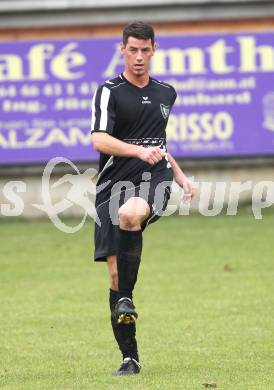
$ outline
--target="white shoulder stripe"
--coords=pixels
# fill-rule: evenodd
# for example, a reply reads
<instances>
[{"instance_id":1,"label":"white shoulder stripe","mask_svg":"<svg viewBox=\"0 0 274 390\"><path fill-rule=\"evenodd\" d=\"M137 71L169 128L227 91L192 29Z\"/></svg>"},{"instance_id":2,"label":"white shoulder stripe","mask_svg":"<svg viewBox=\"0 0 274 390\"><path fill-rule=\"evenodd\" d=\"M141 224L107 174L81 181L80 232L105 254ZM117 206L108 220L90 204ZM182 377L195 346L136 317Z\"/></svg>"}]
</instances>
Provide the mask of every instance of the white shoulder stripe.
<instances>
[{"instance_id":1,"label":"white shoulder stripe","mask_svg":"<svg viewBox=\"0 0 274 390\"><path fill-rule=\"evenodd\" d=\"M117 85L111 87L111 89L113 89L119 87L121 85L126 84L126 82L122 82Z\"/></svg>"},{"instance_id":2,"label":"white shoulder stripe","mask_svg":"<svg viewBox=\"0 0 274 390\"><path fill-rule=\"evenodd\" d=\"M158 81L152 79L153 82L158 84L162 86L167 88L171 88L171 87Z\"/></svg>"},{"instance_id":3,"label":"white shoulder stripe","mask_svg":"<svg viewBox=\"0 0 274 390\"><path fill-rule=\"evenodd\" d=\"M99 130L107 130L108 114L108 109L107 111L110 94L110 90L108 88L104 87L103 86L101 97L100 106L101 110L101 114Z\"/></svg>"},{"instance_id":4,"label":"white shoulder stripe","mask_svg":"<svg viewBox=\"0 0 274 390\"><path fill-rule=\"evenodd\" d=\"M92 102L92 111L91 126L91 131L96 130L94 129L95 121L95 103L97 92L97 90L96 90L93 97Z\"/></svg>"}]
</instances>

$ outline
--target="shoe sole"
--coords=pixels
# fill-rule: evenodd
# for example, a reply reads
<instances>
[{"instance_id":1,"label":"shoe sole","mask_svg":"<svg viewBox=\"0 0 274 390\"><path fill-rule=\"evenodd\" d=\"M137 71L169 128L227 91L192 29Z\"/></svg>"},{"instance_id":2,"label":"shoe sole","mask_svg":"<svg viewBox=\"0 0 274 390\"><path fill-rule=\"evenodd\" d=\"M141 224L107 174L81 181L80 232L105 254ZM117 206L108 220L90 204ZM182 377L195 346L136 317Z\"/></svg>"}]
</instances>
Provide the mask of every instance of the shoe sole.
<instances>
[{"instance_id":1,"label":"shoe sole","mask_svg":"<svg viewBox=\"0 0 274 390\"><path fill-rule=\"evenodd\" d=\"M123 373L119 373L115 372L111 374L114 376L124 376L135 375L140 373L140 371L135 372Z\"/></svg>"},{"instance_id":2,"label":"shoe sole","mask_svg":"<svg viewBox=\"0 0 274 390\"><path fill-rule=\"evenodd\" d=\"M135 323L137 319L138 318L134 316L134 315L126 313L122 313L124 314L120 314L117 321L118 324L128 324Z\"/></svg>"}]
</instances>

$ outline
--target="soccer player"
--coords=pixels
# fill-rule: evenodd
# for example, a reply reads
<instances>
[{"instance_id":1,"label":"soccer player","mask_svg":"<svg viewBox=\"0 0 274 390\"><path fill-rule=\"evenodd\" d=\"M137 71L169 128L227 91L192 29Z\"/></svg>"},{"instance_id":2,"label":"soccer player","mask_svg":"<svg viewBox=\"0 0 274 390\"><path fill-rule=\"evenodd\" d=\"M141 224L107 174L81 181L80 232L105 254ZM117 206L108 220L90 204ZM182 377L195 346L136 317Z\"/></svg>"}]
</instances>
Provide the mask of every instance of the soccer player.
<instances>
[{"instance_id":1,"label":"soccer player","mask_svg":"<svg viewBox=\"0 0 274 390\"><path fill-rule=\"evenodd\" d=\"M172 156L167 152L165 131L170 111L176 99L176 93L173 87L149 76L149 63L155 51L154 30L150 25L142 22L133 22L123 29L123 40L120 49L124 59L124 72L111 80L107 80L103 85L99 86L93 97L91 133L93 147L100 152L99 171L95 206L99 222L95 226L95 261L107 261L110 280L110 291L109 300L111 315L111 322L115 338L122 353L123 361L121 366L113 375L126 375L140 373L140 367L136 336L136 320L138 316L132 300L132 294L137 278L142 249L142 233L147 225L158 220L166 207L170 195L172 178L184 189L184 200L190 200L194 195L194 188Z\"/></svg>"}]
</instances>

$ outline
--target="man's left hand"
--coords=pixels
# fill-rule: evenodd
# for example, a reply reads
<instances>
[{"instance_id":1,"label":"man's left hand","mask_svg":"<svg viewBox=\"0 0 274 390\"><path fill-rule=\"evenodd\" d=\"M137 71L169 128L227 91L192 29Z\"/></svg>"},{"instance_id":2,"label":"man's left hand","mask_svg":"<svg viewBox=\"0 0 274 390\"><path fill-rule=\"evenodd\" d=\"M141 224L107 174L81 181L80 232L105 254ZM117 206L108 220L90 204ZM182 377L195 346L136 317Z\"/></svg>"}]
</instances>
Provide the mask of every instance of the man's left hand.
<instances>
[{"instance_id":1,"label":"man's left hand","mask_svg":"<svg viewBox=\"0 0 274 390\"><path fill-rule=\"evenodd\" d=\"M194 197L196 192L196 189L191 181L184 175L181 176L176 178L176 177L174 178L177 184L182 188L184 192L182 200L186 203L190 202Z\"/></svg>"}]
</instances>

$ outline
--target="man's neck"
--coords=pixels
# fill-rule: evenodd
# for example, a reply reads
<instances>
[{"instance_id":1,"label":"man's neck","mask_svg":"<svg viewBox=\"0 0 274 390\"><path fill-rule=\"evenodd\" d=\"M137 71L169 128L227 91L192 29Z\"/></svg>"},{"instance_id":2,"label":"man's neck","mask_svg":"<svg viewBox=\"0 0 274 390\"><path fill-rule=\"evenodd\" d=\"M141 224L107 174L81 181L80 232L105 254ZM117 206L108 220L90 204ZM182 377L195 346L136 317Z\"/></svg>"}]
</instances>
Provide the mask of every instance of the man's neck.
<instances>
[{"instance_id":1,"label":"man's neck","mask_svg":"<svg viewBox=\"0 0 274 390\"><path fill-rule=\"evenodd\" d=\"M144 76L137 77L129 73L125 70L123 73L124 77L131 83L136 86L141 88L147 86L149 82L149 75L147 74L142 75Z\"/></svg>"}]
</instances>

